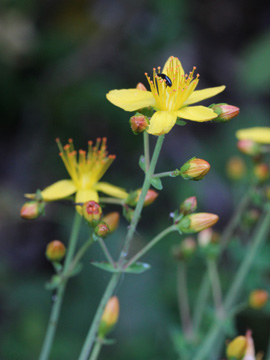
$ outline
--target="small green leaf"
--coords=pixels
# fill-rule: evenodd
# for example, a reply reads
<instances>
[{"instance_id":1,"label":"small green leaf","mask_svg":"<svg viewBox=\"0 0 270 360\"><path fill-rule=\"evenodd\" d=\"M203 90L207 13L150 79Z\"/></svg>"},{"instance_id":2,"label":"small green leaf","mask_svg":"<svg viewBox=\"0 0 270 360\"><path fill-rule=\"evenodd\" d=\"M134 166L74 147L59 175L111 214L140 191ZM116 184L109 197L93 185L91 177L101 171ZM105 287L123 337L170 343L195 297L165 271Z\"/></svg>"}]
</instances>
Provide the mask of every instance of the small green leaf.
<instances>
[{"instance_id":1,"label":"small green leaf","mask_svg":"<svg viewBox=\"0 0 270 360\"><path fill-rule=\"evenodd\" d=\"M182 120L183 119L178 118L176 122L176 124L182 126L186 125L186 121Z\"/></svg>"},{"instance_id":2,"label":"small green leaf","mask_svg":"<svg viewBox=\"0 0 270 360\"><path fill-rule=\"evenodd\" d=\"M162 190L163 188L162 183L160 179L161 178L152 178L151 181L151 185L158 190Z\"/></svg>"},{"instance_id":3,"label":"small green leaf","mask_svg":"<svg viewBox=\"0 0 270 360\"><path fill-rule=\"evenodd\" d=\"M144 272L150 269L152 267L149 264L141 262L137 262L125 269L126 274L127 273L130 273L139 274Z\"/></svg>"},{"instance_id":4,"label":"small green leaf","mask_svg":"<svg viewBox=\"0 0 270 360\"><path fill-rule=\"evenodd\" d=\"M75 267L71 272L69 276L71 277L76 275L81 272L83 266L82 263L77 263Z\"/></svg>"},{"instance_id":5,"label":"small green leaf","mask_svg":"<svg viewBox=\"0 0 270 360\"><path fill-rule=\"evenodd\" d=\"M62 280L60 276L56 275L55 275L53 276L52 276L51 280L45 283L45 289L48 290L53 290L57 288L58 288L61 283Z\"/></svg>"},{"instance_id":6,"label":"small green leaf","mask_svg":"<svg viewBox=\"0 0 270 360\"><path fill-rule=\"evenodd\" d=\"M113 267L110 263L104 262L91 262L92 265L106 271L116 273L120 272L121 271L117 268Z\"/></svg>"},{"instance_id":7,"label":"small green leaf","mask_svg":"<svg viewBox=\"0 0 270 360\"><path fill-rule=\"evenodd\" d=\"M115 339L110 339L104 338L102 341L102 345L113 345L117 342L116 341Z\"/></svg>"},{"instance_id":8,"label":"small green leaf","mask_svg":"<svg viewBox=\"0 0 270 360\"><path fill-rule=\"evenodd\" d=\"M139 159L139 165L141 169L145 172L145 159L143 155L141 155Z\"/></svg>"}]
</instances>

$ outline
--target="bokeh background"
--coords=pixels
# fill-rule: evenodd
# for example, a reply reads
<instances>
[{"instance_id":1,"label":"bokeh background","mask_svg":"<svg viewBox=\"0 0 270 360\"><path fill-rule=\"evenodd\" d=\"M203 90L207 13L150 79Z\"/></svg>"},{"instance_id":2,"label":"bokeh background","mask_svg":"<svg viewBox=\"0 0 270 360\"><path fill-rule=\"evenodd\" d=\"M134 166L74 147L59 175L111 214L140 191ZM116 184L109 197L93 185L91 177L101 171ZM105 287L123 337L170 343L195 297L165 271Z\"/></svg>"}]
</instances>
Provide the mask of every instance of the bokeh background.
<instances>
[{"instance_id":1,"label":"bokeh background","mask_svg":"<svg viewBox=\"0 0 270 360\"><path fill-rule=\"evenodd\" d=\"M187 72L195 65L200 73L199 89L226 84L226 91L212 100L205 101L205 106L215 102L224 102L241 107L241 116L225 124L206 123L200 124L190 122L184 127L176 126L166 137L162 156L158 165L158 172L174 169L195 155L211 162L211 171L203 181L194 183L169 178L163 181L164 188L154 206L146 208L134 244L133 252L170 223L169 213L177 208L182 200L196 194L199 203L198 210L216 213L221 217L216 229L222 232L246 186L233 183L226 177L226 163L231 156L237 154L235 134L236 129L258 125L269 126L270 101L270 3L260 7L254 2L226 0L153 0L147 1L95 0L2 0L0 6L0 147L1 151L0 178L0 358L4 360L37 360L46 326L51 302L51 293L44 289L44 284L52 274L52 268L44 255L46 244L55 238L67 243L74 209L67 204L53 204L46 207L46 216L32 223L20 220L19 211L24 201L23 194L43 188L55 181L68 177L62 165L54 139L59 136L63 143L72 137L77 148L85 148L88 140L106 136L110 153L118 155L104 179L127 189L136 189L142 185L143 175L138 166L138 159L142 152L143 137L133 135L129 126L129 114L115 107L106 100L105 94L111 89L135 87L138 82L146 83L144 72L150 72L153 66L163 65L170 55L178 56ZM101 359L177 359L177 341L172 341L179 327L179 319L176 296L176 265L171 256L171 246L179 242L179 236L170 236L144 258L153 266L151 270L141 276L125 275L117 292L121 305L121 315L118 327L113 335L117 340L116 345L103 350ZM83 272L69 283L51 360L56 360L77 358L95 309L110 275L91 267L89 259L103 259L97 246L86 255ZM269 331L269 309L259 313L246 311L237 318L236 329L242 333L249 327L253 328L258 350L266 350ZM246 283L244 295L255 286L270 287L269 245L264 252L264 277L260 276L260 262ZM198 258L190 266L189 281L191 296L194 301L204 265L202 259ZM127 224L123 219L119 231L107 241L115 257L122 244ZM83 227L80 241L86 238L87 228ZM229 282L234 274L229 272L223 282ZM117 208L108 206L108 211Z\"/></svg>"}]
</instances>

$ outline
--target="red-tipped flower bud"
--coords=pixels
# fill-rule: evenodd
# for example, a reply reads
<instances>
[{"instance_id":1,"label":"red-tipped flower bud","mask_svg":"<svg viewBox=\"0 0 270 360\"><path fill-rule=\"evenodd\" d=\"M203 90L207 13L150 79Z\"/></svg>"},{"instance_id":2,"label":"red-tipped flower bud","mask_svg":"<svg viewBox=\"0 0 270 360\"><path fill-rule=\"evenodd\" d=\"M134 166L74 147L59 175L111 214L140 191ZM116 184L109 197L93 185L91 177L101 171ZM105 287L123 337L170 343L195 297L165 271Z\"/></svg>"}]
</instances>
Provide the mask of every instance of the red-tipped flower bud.
<instances>
[{"instance_id":1,"label":"red-tipped flower bud","mask_svg":"<svg viewBox=\"0 0 270 360\"><path fill-rule=\"evenodd\" d=\"M181 232L186 233L194 233L199 232L212 226L217 222L219 218L217 215L209 213L198 213L194 214L188 215L181 220L177 226L178 226Z\"/></svg>"},{"instance_id":2,"label":"red-tipped flower bud","mask_svg":"<svg viewBox=\"0 0 270 360\"><path fill-rule=\"evenodd\" d=\"M64 258L66 251L65 245L60 241L56 240L54 240L47 245L46 252L46 256L48 260L54 262L58 262L62 260Z\"/></svg>"},{"instance_id":3,"label":"red-tipped flower bud","mask_svg":"<svg viewBox=\"0 0 270 360\"><path fill-rule=\"evenodd\" d=\"M42 214L41 205L39 202L35 201L29 201L31 202L26 202L22 207L20 213L21 218L24 219L28 220L32 220L37 218Z\"/></svg>"},{"instance_id":4,"label":"red-tipped flower bud","mask_svg":"<svg viewBox=\"0 0 270 360\"><path fill-rule=\"evenodd\" d=\"M85 203L84 203L82 208L82 212L85 219L89 222L91 226L96 226L99 222L101 220L102 214L102 210L100 206L97 202L93 201L89 201Z\"/></svg>"},{"instance_id":5,"label":"red-tipped flower bud","mask_svg":"<svg viewBox=\"0 0 270 360\"><path fill-rule=\"evenodd\" d=\"M241 157L235 156L230 158L227 164L227 169L226 167L228 177L232 180L239 180L243 178L247 171L246 166L244 162Z\"/></svg>"},{"instance_id":6,"label":"red-tipped flower bud","mask_svg":"<svg viewBox=\"0 0 270 360\"><path fill-rule=\"evenodd\" d=\"M103 313L99 327L98 333L99 337L104 338L113 328L117 322L118 321L119 313L119 301L117 297L113 296L108 301Z\"/></svg>"},{"instance_id":7,"label":"red-tipped flower bud","mask_svg":"<svg viewBox=\"0 0 270 360\"><path fill-rule=\"evenodd\" d=\"M98 237L102 237L102 238L106 237L106 236L110 231L109 227L107 223L103 221L101 221L95 228L95 233Z\"/></svg>"},{"instance_id":8,"label":"red-tipped flower bud","mask_svg":"<svg viewBox=\"0 0 270 360\"><path fill-rule=\"evenodd\" d=\"M107 214L103 217L103 221L109 226L109 233L111 233L115 231L118 227L120 219L120 214L117 212L112 212Z\"/></svg>"},{"instance_id":9,"label":"red-tipped flower bud","mask_svg":"<svg viewBox=\"0 0 270 360\"><path fill-rule=\"evenodd\" d=\"M251 292L249 296L249 306L254 309L260 309L267 303L269 296L268 292L264 290L255 290Z\"/></svg>"},{"instance_id":10,"label":"red-tipped flower bud","mask_svg":"<svg viewBox=\"0 0 270 360\"><path fill-rule=\"evenodd\" d=\"M239 140L237 143L238 150L244 154L251 156L257 156L261 154L261 145L251 140L247 139L242 139L244 140Z\"/></svg>"},{"instance_id":11,"label":"red-tipped flower bud","mask_svg":"<svg viewBox=\"0 0 270 360\"><path fill-rule=\"evenodd\" d=\"M199 180L203 179L205 175L209 172L210 168L210 164L206 161L202 159L196 158L192 158L183 165L180 170L180 175L186 180Z\"/></svg>"},{"instance_id":12,"label":"red-tipped flower bud","mask_svg":"<svg viewBox=\"0 0 270 360\"><path fill-rule=\"evenodd\" d=\"M185 215L189 214L193 212L197 209L197 200L195 196L194 196L187 198L180 206L180 213L184 214Z\"/></svg>"},{"instance_id":13,"label":"red-tipped flower bud","mask_svg":"<svg viewBox=\"0 0 270 360\"><path fill-rule=\"evenodd\" d=\"M173 257L177 260L181 260L179 261L186 260L187 260L195 253L196 249L196 243L193 237L187 237L182 241L180 245L173 248Z\"/></svg>"},{"instance_id":14,"label":"red-tipped flower bud","mask_svg":"<svg viewBox=\"0 0 270 360\"><path fill-rule=\"evenodd\" d=\"M240 110L238 107L230 105L223 103L219 103L221 104L214 104L210 106L209 106L218 116L211 121L215 122L226 122L239 115Z\"/></svg>"},{"instance_id":15,"label":"red-tipped flower bud","mask_svg":"<svg viewBox=\"0 0 270 360\"><path fill-rule=\"evenodd\" d=\"M270 175L269 168L267 164L261 163L263 164L259 164L254 167L254 174L258 181L262 183L268 180Z\"/></svg>"},{"instance_id":16,"label":"red-tipped flower bud","mask_svg":"<svg viewBox=\"0 0 270 360\"><path fill-rule=\"evenodd\" d=\"M137 90L147 91L146 87L140 82L139 82L136 87Z\"/></svg>"},{"instance_id":17,"label":"red-tipped flower bud","mask_svg":"<svg viewBox=\"0 0 270 360\"><path fill-rule=\"evenodd\" d=\"M226 351L227 356L229 360L235 359L233 360L239 360L243 359L244 354L245 355L248 343L247 340L245 336L238 336L228 344Z\"/></svg>"},{"instance_id":18,"label":"red-tipped flower bud","mask_svg":"<svg viewBox=\"0 0 270 360\"><path fill-rule=\"evenodd\" d=\"M149 120L147 116L138 113L136 114L130 118L130 122L131 128L134 134L136 134L136 135L143 132L148 128L149 124Z\"/></svg>"},{"instance_id":19,"label":"red-tipped flower bud","mask_svg":"<svg viewBox=\"0 0 270 360\"><path fill-rule=\"evenodd\" d=\"M127 199L125 203L131 206L136 206L139 200L142 191L143 190L139 189L130 194ZM144 203L143 207L150 205L155 201L158 196L158 194L155 190L151 189L149 189L145 197Z\"/></svg>"}]
</instances>

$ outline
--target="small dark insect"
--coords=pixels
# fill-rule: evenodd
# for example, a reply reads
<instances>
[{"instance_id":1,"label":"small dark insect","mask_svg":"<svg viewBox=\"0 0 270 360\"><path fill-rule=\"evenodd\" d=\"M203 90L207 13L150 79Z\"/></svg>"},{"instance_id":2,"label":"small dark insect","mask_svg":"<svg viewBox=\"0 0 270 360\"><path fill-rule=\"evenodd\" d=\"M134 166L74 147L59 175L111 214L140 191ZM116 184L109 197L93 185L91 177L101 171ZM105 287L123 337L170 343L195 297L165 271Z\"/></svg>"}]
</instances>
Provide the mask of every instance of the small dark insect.
<instances>
[{"instance_id":1,"label":"small dark insect","mask_svg":"<svg viewBox=\"0 0 270 360\"><path fill-rule=\"evenodd\" d=\"M164 80L165 80L166 85L170 87L172 86L172 82L170 78L166 75L162 73L157 73L157 76L160 77Z\"/></svg>"}]
</instances>

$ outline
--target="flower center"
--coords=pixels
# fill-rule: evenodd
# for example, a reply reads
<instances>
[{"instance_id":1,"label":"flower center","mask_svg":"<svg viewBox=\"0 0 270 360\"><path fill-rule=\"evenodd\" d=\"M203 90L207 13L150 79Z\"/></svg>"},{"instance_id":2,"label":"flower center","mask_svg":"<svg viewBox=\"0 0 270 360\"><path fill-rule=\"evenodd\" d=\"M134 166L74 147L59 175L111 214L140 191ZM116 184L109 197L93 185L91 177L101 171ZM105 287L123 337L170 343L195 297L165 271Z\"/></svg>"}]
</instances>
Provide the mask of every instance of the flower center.
<instances>
[{"instance_id":1,"label":"flower center","mask_svg":"<svg viewBox=\"0 0 270 360\"><path fill-rule=\"evenodd\" d=\"M158 110L169 111L176 111L180 109L195 89L199 81L199 75L198 73L194 80L194 72L197 68L193 66L193 70L188 74L184 74L178 58L171 57L168 67L165 69L166 75L172 81L172 86L167 86L166 81L167 81L165 76L160 77L158 74L161 74L161 68L153 68L153 79L152 81L146 72L145 74L150 86L151 91L155 99L156 103L156 107Z\"/></svg>"},{"instance_id":2,"label":"flower center","mask_svg":"<svg viewBox=\"0 0 270 360\"><path fill-rule=\"evenodd\" d=\"M73 141L72 139L69 139L67 144L63 147L59 139L56 139L56 141L60 151L60 155L69 174L77 188L82 189L91 189L94 184L99 181L104 174L107 170L115 158L115 155L108 155L106 143L107 141L106 137L102 139L98 138L94 147L92 141L88 141L88 151L81 150L80 149L77 156L77 151L74 150Z\"/></svg>"}]
</instances>

